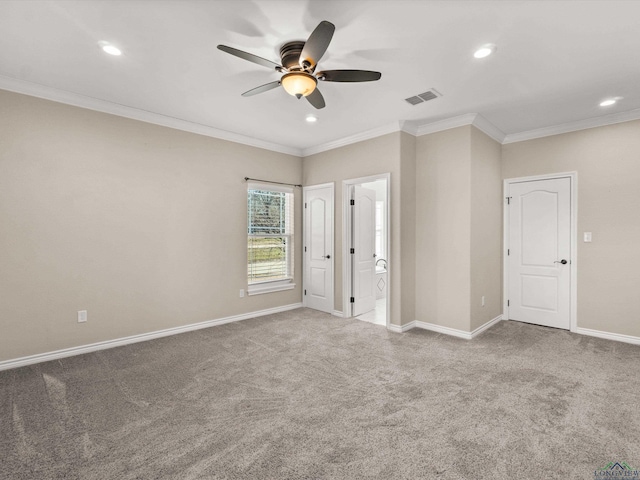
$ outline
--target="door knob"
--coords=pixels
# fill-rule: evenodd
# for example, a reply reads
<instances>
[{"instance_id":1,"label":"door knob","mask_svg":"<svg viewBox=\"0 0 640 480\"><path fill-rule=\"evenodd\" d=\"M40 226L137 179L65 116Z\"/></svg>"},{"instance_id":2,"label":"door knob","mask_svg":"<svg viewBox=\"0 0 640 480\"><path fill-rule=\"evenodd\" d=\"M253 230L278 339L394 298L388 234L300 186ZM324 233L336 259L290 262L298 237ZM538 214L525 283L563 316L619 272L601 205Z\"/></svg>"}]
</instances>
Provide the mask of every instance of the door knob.
<instances>
[{"instance_id":1,"label":"door knob","mask_svg":"<svg viewBox=\"0 0 640 480\"><path fill-rule=\"evenodd\" d=\"M561 261L554 261L554 263L568 264L566 263L568 263L566 259L562 259Z\"/></svg>"},{"instance_id":2,"label":"door knob","mask_svg":"<svg viewBox=\"0 0 640 480\"><path fill-rule=\"evenodd\" d=\"M325 257L326 259L330 259L331 258L330 255L326 255Z\"/></svg>"}]
</instances>

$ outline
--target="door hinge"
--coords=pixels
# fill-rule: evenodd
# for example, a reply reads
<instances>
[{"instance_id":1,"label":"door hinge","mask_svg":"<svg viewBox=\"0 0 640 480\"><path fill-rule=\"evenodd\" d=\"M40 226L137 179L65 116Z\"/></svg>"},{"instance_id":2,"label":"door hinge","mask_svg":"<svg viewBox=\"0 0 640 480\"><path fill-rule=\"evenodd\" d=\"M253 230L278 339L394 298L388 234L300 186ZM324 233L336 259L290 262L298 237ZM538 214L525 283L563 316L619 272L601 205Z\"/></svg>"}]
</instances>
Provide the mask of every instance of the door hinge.
<instances>
[{"instance_id":1,"label":"door hinge","mask_svg":"<svg viewBox=\"0 0 640 480\"><path fill-rule=\"evenodd\" d=\"M505 197L507 201L507 204L510 205L510 201L512 197L510 196L506 197Z\"/></svg>"},{"instance_id":2,"label":"door hinge","mask_svg":"<svg viewBox=\"0 0 640 480\"><path fill-rule=\"evenodd\" d=\"M304 295L308 295L307 294L306 288L304 291Z\"/></svg>"},{"instance_id":3,"label":"door hinge","mask_svg":"<svg viewBox=\"0 0 640 480\"><path fill-rule=\"evenodd\" d=\"M507 254L509 257L510 253L510 249L508 249ZM305 250L306 252L306 248L305 246Z\"/></svg>"},{"instance_id":4,"label":"door hinge","mask_svg":"<svg viewBox=\"0 0 640 480\"><path fill-rule=\"evenodd\" d=\"M355 205L355 200L353 199L350 200L350 205L353 205L351 206Z\"/></svg>"},{"instance_id":5,"label":"door hinge","mask_svg":"<svg viewBox=\"0 0 640 480\"><path fill-rule=\"evenodd\" d=\"M355 303L355 299L354 297L350 297L350 303Z\"/></svg>"},{"instance_id":6,"label":"door hinge","mask_svg":"<svg viewBox=\"0 0 640 480\"><path fill-rule=\"evenodd\" d=\"M350 254L354 254L355 253L355 249L353 248L350 249Z\"/></svg>"},{"instance_id":7,"label":"door hinge","mask_svg":"<svg viewBox=\"0 0 640 480\"><path fill-rule=\"evenodd\" d=\"M307 202L305 202L304 207L305 208L307 208Z\"/></svg>"},{"instance_id":8,"label":"door hinge","mask_svg":"<svg viewBox=\"0 0 640 480\"><path fill-rule=\"evenodd\" d=\"M510 306L510 302L509 299L507 302L507 306Z\"/></svg>"},{"instance_id":9,"label":"door hinge","mask_svg":"<svg viewBox=\"0 0 640 480\"><path fill-rule=\"evenodd\" d=\"M307 248L306 245L304 248L304 252L307 252Z\"/></svg>"}]
</instances>

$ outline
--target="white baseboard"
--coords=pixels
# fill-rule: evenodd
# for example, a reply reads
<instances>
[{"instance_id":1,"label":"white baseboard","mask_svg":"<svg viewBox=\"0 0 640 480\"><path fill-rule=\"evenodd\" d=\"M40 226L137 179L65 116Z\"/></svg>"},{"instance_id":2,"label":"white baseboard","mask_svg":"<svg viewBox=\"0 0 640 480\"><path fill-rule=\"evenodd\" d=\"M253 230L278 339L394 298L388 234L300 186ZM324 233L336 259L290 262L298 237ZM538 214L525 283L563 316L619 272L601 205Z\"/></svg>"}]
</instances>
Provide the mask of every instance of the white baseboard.
<instances>
[{"instance_id":1,"label":"white baseboard","mask_svg":"<svg viewBox=\"0 0 640 480\"><path fill-rule=\"evenodd\" d=\"M391 323L387 325L387 329L392 332L397 333L403 333L412 329L415 328L416 321L412 321L407 324L399 326L400 325L391 324Z\"/></svg>"},{"instance_id":2,"label":"white baseboard","mask_svg":"<svg viewBox=\"0 0 640 480\"><path fill-rule=\"evenodd\" d=\"M640 337L631 336L622 334L619 334L601 331L578 327L575 332L579 334L585 335L611 340L638 345L640 345Z\"/></svg>"},{"instance_id":3,"label":"white baseboard","mask_svg":"<svg viewBox=\"0 0 640 480\"><path fill-rule=\"evenodd\" d=\"M337 317L344 318L344 315L342 311L333 310L332 313L332 315Z\"/></svg>"},{"instance_id":4,"label":"white baseboard","mask_svg":"<svg viewBox=\"0 0 640 480\"><path fill-rule=\"evenodd\" d=\"M68 357L116 347L173 335L215 326L287 311L303 307L301 303L287 305L243 314L242 314L167 329L111 340L85 345L39 354L4 361L0 362L0 371Z\"/></svg>"},{"instance_id":5,"label":"white baseboard","mask_svg":"<svg viewBox=\"0 0 640 480\"><path fill-rule=\"evenodd\" d=\"M493 326L499 322L503 320L503 315L501 314L496 317L483 325L477 328L471 332L471 338L474 338Z\"/></svg>"},{"instance_id":6,"label":"white baseboard","mask_svg":"<svg viewBox=\"0 0 640 480\"><path fill-rule=\"evenodd\" d=\"M421 321L415 321L415 327L435 332L469 340L472 340L471 332L466 332L462 330L452 328Z\"/></svg>"},{"instance_id":7,"label":"white baseboard","mask_svg":"<svg viewBox=\"0 0 640 480\"><path fill-rule=\"evenodd\" d=\"M420 328L435 332L470 340L476 337L503 319L503 317L501 313L498 316L472 331L473 332L468 332L461 330L425 322L419 321L410 322L411 328Z\"/></svg>"}]
</instances>

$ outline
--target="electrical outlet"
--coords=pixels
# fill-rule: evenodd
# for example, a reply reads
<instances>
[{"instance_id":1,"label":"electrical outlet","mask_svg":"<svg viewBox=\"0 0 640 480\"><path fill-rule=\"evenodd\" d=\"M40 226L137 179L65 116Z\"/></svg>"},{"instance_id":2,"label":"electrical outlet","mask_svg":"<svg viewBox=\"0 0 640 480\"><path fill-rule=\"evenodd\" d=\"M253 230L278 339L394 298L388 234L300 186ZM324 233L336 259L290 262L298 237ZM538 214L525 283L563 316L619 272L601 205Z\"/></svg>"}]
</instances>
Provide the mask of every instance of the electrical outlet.
<instances>
[{"instance_id":1,"label":"electrical outlet","mask_svg":"<svg viewBox=\"0 0 640 480\"><path fill-rule=\"evenodd\" d=\"M82 323L87 322L88 315L86 310L82 310L77 312L77 319L78 323Z\"/></svg>"},{"instance_id":2,"label":"electrical outlet","mask_svg":"<svg viewBox=\"0 0 640 480\"><path fill-rule=\"evenodd\" d=\"M485 305L485 296L482 296L481 299L481 306L484 307Z\"/></svg>"},{"instance_id":3,"label":"electrical outlet","mask_svg":"<svg viewBox=\"0 0 640 480\"><path fill-rule=\"evenodd\" d=\"M244 289L240 289L239 292L239 297L242 298L245 296L245 292Z\"/></svg>"}]
</instances>

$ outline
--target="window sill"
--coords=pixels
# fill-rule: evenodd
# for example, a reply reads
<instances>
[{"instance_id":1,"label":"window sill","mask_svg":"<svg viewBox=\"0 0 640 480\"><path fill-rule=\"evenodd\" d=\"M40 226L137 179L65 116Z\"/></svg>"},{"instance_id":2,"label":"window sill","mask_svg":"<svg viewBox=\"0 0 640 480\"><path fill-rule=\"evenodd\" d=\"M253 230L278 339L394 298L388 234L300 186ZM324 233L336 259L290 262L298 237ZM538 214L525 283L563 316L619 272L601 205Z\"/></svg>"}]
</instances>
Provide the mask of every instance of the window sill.
<instances>
[{"instance_id":1,"label":"window sill","mask_svg":"<svg viewBox=\"0 0 640 480\"><path fill-rule=\"evenodd\" d=\"M247 293L249 296L269 293L288 290L294 289L297 286L289 280L283 280L285 281L270 282L258 284L249 285L247 289Z\"/></svg>"}]
</instances>

